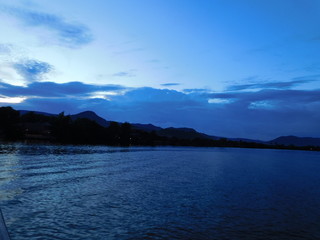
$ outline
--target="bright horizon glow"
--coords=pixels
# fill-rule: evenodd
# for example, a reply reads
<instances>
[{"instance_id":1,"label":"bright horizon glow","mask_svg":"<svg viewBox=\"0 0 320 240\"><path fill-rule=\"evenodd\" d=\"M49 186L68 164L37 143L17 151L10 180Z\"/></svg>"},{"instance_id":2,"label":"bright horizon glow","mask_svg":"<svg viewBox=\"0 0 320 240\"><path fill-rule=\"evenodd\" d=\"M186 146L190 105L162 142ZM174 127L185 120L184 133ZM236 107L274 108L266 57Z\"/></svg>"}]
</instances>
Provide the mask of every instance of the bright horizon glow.
<instances>
[{"instance_id":1,"label":"bright horizon glow","mask_svg":"<svg viewBox=\"0 0 320 240\"><path fill-rule=\"evenodd\" d=\"M28 98L22 97L0 97L0 103L14 104L21 103Z\"/></svg>"}]
</instances>

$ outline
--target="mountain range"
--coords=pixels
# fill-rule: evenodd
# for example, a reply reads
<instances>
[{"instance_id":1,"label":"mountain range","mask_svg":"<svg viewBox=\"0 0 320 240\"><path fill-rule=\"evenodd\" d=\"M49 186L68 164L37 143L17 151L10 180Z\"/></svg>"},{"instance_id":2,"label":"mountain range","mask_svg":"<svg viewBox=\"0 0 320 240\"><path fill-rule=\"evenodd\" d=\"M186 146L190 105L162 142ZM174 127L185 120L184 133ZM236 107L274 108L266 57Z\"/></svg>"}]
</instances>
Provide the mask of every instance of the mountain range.
<instances>
[{"instance_id":1,"label":"mountain range","mask_svg":"<svg viewBox=\"0 0 320 240\"><path fill-rule=\"evenodd\" d=\"M241 138L228 138L217 136L208 135L203 133L198 132L191 128L173 128L175 127L164 128L160 127L150 124L132 123L131 125L134 129L141 130L147 132L152 132L154 131L157 135L167 137L174 137L180 139L184 139L191 140L196 138L203 139L208 139L215 140L224 139L232 141L238 141L256 143L268 144L272 145L295 146L301 147L310 146L320 146L320 138L305 137L289 136L281 136L272 140L268 141L264 141L251 139ZM99 116L93 111L85 111L77 114L70 115L71 119L74 120L81 118L89 119L104 127L108 127L111 121L108 121L103 118ZM48 116L52 116L57 115L44 112L39 112L33 111L34 113L43 115ZM19 110L20 114L23 115L32 111L23 110Z\"/></svg>"}]
</instances>

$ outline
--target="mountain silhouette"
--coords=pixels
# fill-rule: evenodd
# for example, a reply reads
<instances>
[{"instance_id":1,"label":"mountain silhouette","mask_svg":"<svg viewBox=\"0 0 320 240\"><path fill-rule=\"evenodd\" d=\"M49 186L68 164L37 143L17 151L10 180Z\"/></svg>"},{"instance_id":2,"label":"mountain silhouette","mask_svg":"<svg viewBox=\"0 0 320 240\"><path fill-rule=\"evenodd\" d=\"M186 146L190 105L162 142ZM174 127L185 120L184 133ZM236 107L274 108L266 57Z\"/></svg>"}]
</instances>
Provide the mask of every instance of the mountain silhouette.
<instances>
[{"instance_id":1,"label":"mountain silhouette","mask_svg":"<svg viewBox=\"0 0 320 240\"><path fill-rule=\"evenodd\" d=\"M196 139L213 140L220 140L241 142L248 143L275 145L304 147L311 146L320 146L320 138L305 137L289 136L281 136L270 141L265 141L257 140L242 138L228 138L217 136L208 135L197 131L191 128L176 128L174 127L164 128L150 124L134 123L131 124L132 128L138 130L149 133L153 132L159 136L162 137L181 139L190 140ZM99 116L93 111L85 111L77 114L70 115L70 117L73 121L79 119L88 119L95 122L99 125L103 127L109 127L112 121L108 121L103 118ZM36 114L47 116L58 116L57 114L53 114L44 112L31 111L23 110L19 110L20 115L26 114L30 112L34 112Z\"/></svg>"},{"instance_id":2,"label":"mountain silhouette","mask_svg":"<svg viewBox=\"0 0 320 240\"><path fill-rule=\"evenodd\" d=\"M306 146L320 146L320 138L305 137L289 136L282 136L268 142L270 144L275 144L288 146L291 145L303 147Z\"/></svg>"},{"instance_id":3,"label":"mountain silhouette","mask_svg":"<svg viewBox=\"0 0 320 240\"><path fill-rule=\"evenodd\" d=\"M98 124L104 127L108 127L110 124L110 122L99 116L94 112L92 111L85 111L77 114L71 115L70 116L72 120L74 120L82 118L88 119L94 121Z\"/></svg>"}]
</instances>

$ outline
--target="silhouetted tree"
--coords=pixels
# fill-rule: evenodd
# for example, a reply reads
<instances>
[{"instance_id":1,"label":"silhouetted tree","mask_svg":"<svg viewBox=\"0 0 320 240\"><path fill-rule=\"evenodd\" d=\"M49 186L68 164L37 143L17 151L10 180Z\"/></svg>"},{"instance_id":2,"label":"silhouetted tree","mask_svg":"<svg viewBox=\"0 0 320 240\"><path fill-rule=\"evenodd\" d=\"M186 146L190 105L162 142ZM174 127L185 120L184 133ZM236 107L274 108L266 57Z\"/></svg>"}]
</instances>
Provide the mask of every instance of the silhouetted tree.
<instances>
[{"instance_id":1,"label":"silhouetted tree","mask_svg":"<svg viewBox=\"0 0 320 240\"><path fill-rule=\"evenodd\" d=\"M19 124L20 120L20 116L19 112L15 110L11 107L0 107L0 135L2 135L3 139L6 140L11 140L9 141L21 139L23 136L23 132Z\"/></svg>"},{"instance_id":2,"label":"silhouetted tree","mask_svg":"<svg viewBox=\"0 0 320 240\"><path fill-rule=\"evenodd\" d=\"M20 118L21 122L34 122L32 123L39 122L49 122L50 118L49 116L46 116L42 114L37 114L34 112L29 112L25 114L23 114Z\"/></svg>"},{"instance_id":3,"label":"silhouetted tree","mask_svg":"<svg viewBox=\"0 0 320 240\"><path fill-rule=\"evenodd\" d=\"M106 140L107 144L112 145L118 145L120 140L120 127L119 123L112 121L107 129L106 134Z\"/></svg>"},{"instance_id":4,"label":"silhouetted tree","mask_svg":"<svg viewBox=\"0 0 320 240\"><path fill-rule=\"evenodd\" d=\"M122 124L120 128L120 140L119 138L120 142L119 141L120 145L125 146L129 146L131 143L131 124L130 124L126 122Z\"/></svg>"},{"instance_id":5,"label":"silhouetted tree","mask_svg":"<svg viewBox=\"0 0 320 240\"><path fill-rule=\"evenodd\" d=\"M53 118L52 123L52 134L54 138L55 136L56 141L63 143L67 143L70 142L71 138L71 120L70 116L65 116L63 111L58 116Z\"/></svg>"},{"instance_id":6,"label":"silhouetted tree","mask_svg":"<svg viewBox=\"0 0 320 240\"><path fill-rule=\"evenodd\" d=\"M71 143L90 144L100 144L104 143L103 139L104 135L104 127L101 126L95 122L91 120L84 118L79 118L72 122L70 127L71 129L70 134L71 132L71 137L70 139Z\"/></svg>"}]
</instances>

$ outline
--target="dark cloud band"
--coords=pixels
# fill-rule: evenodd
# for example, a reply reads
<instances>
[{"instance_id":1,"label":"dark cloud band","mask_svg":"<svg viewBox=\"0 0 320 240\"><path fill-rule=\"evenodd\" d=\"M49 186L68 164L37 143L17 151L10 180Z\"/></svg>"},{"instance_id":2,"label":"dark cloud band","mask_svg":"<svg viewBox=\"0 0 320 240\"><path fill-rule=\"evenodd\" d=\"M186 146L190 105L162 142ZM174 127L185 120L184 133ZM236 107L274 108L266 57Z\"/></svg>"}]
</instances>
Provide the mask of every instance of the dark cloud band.
<instances>
[{"instance_id":1,"label":"dark cloud band","mask_svg":"<svg viewBox=\"0 0 320 240\"><path fill-rule=\"evenodd\" d=\"M71 96L76 97L87 97L90 95L100 91L118 91L126 89L125 87L118 85L99 85L87 84L79 82L75 82L61 83L62 84L51 82L35 82L31 83L25 87L12 85L6 83L0 82L1 94L11 97L19 96L28 97L40 97L67 98Z\"/></svg>"}]
</instances>

